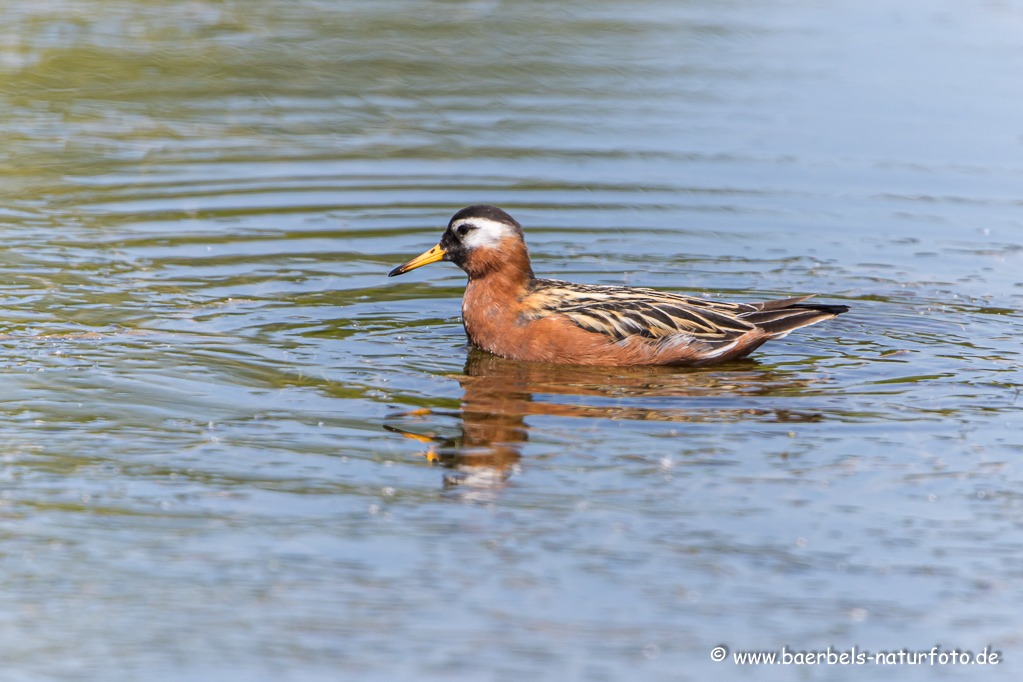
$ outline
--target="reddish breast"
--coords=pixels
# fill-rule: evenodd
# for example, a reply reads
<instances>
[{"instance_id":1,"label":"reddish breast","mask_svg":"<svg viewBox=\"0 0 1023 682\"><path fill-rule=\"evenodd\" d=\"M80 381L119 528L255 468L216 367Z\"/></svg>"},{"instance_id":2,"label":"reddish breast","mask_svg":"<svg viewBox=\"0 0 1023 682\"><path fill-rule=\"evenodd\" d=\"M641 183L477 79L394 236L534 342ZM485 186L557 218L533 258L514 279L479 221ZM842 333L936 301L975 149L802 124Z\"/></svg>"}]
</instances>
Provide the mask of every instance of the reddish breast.
<instances>
[{"instance_id":1,"label":"reddish breast","mask_svg":"<svg viewBox=\"0 0 1023 682\"><path fill-rule=\"evenodd\" d=\"M659 354L656 347L637 337L618 343L606 335L585 330L559 314L531 320L523 300L526 296L529 277L518 267L513 267L507 262L480 277L470 278L463 299L462 311L465 330L472 344L481 349L510 359L585 365L631 365L656 363ZM683 348L675 351L678 356L692 355Z\"/></svg>"}]
</instances>

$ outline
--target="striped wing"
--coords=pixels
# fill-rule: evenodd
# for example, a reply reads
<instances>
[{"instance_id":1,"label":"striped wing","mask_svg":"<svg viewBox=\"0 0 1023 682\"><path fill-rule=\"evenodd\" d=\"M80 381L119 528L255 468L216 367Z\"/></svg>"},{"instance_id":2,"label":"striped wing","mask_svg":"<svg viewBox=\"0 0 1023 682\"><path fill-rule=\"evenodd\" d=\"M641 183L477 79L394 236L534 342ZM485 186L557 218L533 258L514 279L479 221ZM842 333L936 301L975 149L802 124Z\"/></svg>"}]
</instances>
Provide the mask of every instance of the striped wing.
<instances>
[{"instance_id":1,"label":"striped wing","mask_svg":"<svg viewBox=\"0 0 1023 682\"><path fill-rule=\"evenodd\" d=\"M761 308L754 304L709 301L678 294L647 289L615 286L581 285L557 280L536 279L523 302L531 319L557 314L567 317L586 330L606 334L619 341L634 335L655 340L683 334L708 343L727 342L755 329L755 325L738 316L758 312Z\"/></svg>"}]
</instances>

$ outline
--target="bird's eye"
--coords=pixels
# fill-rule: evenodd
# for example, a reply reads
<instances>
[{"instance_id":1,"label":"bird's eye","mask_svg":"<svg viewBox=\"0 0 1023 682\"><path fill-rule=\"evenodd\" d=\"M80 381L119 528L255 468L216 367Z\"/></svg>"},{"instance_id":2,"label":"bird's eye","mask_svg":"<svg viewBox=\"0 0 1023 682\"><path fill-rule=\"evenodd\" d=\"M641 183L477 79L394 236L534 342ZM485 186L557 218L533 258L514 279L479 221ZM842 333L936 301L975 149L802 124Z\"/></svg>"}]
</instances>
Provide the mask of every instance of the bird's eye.
<instances>
[{"instance_id":1,"label":"bird's eye","mask_svg":"<svg viewBox=\"0 0 1023 682\"><path fill-rule=\"evenodd\" d=\"M472 230L479 229L475 226L470 224L462 224L456 230L459 235L464 237L467 234Z\"/></svg>"}]
</instances>

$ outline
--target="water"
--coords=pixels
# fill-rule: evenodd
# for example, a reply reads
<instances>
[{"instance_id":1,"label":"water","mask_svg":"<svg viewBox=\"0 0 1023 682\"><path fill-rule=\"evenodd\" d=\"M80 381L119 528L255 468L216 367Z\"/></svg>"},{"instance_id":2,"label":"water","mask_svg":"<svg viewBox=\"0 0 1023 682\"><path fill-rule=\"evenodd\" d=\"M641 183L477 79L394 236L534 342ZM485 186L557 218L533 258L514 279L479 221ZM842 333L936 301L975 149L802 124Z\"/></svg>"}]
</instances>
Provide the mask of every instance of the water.
<instances>
[{"instance_id":1,"label":"water","mask_svg":"<svg viewBox=\"0 0 1023 682\"><path fill-rule=\"evenodd\" d=\"M791 679L793 666L742 670L710 659L713 646L750 650L996 649L1006 661L998 666L800 666L805 679L1016 679L1020 672L1023 487L1020 465L1021 208L1020 45L1023 5L1013 1L872 3L584 2L579 3L11 1L0 10L0 264L3 455L0 482L0 650L5 679L200 680L440 679L701 680L712 676ZM433 245L453 211L478 201L501 205L524 224L538 274L591 283L640 285L749 301L814 292L852 312L763 347L751 361L702 370L560 368L502 361L467 349L459 320L462 273L441 263L389 281L388 270Z\"/></svg>"}]
</instances>

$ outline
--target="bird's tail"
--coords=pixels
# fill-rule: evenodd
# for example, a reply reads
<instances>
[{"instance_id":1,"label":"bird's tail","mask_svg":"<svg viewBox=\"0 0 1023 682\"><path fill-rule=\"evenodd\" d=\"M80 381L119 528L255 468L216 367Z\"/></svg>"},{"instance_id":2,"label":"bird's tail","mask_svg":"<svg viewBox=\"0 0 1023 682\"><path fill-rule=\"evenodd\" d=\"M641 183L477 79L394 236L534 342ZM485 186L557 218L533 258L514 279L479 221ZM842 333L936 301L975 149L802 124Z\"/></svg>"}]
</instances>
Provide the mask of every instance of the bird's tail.
<instances>
[{"instance_id":1,"label":"bird's tail","mask_svg":"<svg viewBox=\"0 0 1023 682\"><path fill-rule=\"evenodd\" d=\"M812 296L805 296L794 298L777 300L760 303L757 311L741 315L742 319L755 325L774 338L781 338L796 329L814 324L832 318L849 310L848 306L842 305L805 304L801 303Z\"/></svg>"}]
</instances>

